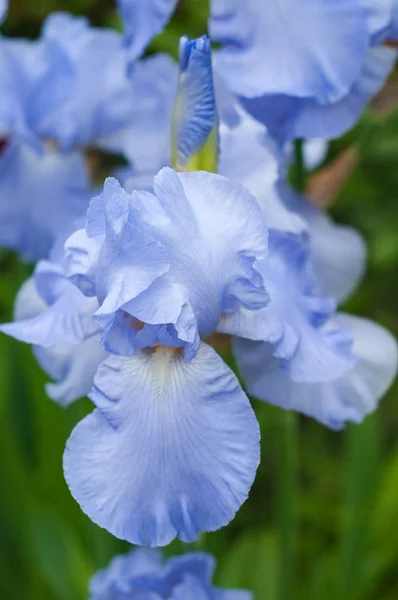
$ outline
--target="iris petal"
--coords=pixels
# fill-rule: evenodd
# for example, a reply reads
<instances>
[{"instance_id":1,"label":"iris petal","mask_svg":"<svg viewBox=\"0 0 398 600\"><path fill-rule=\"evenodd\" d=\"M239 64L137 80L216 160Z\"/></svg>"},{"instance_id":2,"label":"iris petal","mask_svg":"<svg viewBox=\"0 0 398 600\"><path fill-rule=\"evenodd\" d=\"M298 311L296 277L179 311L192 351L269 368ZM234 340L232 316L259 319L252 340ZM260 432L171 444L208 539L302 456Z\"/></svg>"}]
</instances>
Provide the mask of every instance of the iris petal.
<instances>
[{"instance_id":1,"label":"iris petal","mask_svg":"<svg viewBox=\"0 0 398 600\"><path fill-rule=\"evenodd\" d=\"M346 94L358 76L365 60L369 37L364 11L357 0L268 0L249 0L245 2L238 0L212 0L211 37L223 45L216 61L216 67L225 78L233 91L244 97L257 97L266 94L283 94L316 99L323 104L338 101Z\"/></svg>"},{"instance_id":2,"label":"iris petal","mask_svg":"<svg viewBox=\"0 0 398 600\"><path fill-rule=\"evenodd\" d=\"M397 368L397 343L390 333L375 323L361 318L348 315L338 315L333 325L339 327L343 326L350 329L354 340L353 353L357 358L357 364L353 368L333 381L308 383L293 381L287 370L282 368L273 356L272 346L236 338L234 342L234 348L239 367L250 393L256 397L289 410L296 410L314 418L331 428L341 429L347 421L360 422L365 416L376 408L378 401L387 390L396 374Z\"/></svg>"},{"instance_id":3,"label":"iris petal","mask_svg":"<svg viewBox=\"0 0 398 600\"><path fill-rule=\"evenodd\" d=\"M77 425L68 442L64 459L65 476L72 493L86 513L97 523L119 537L135 543L153 546L166 545L176 536L185 541L196 540L199 532L214 530L229 522L247 496L259 461L259 437L258 426L252 409L236 378L211 348L202 344L194 360L187 365L173 350L161 348L150 354L142 353L131 359L111 357L102 364L96 377L91 397L98 408Z\"/></svg>"}]
</instances>

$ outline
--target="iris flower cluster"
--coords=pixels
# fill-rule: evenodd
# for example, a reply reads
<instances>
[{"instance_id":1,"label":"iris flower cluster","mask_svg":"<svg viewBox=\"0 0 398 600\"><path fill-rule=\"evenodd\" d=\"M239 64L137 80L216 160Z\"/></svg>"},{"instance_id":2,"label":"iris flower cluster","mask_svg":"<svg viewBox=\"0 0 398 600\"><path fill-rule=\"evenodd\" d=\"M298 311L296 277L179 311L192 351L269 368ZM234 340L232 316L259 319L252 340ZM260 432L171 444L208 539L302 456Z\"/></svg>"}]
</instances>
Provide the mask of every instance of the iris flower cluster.
<instances>
[{"instance_id":1,"label":"iris flower cluster","mask_svg":"<svg viewBox=\"0 0 398 600\"><path fill-rule=\"evenodd\" d=\"M138 545L165 546L175 538L190 542L229 523L248 496L260 460L260 433L254 410L236 375L211 346L213 333L231 336L234 356L246 390L253 398L308 415L334 430L363 420L390 386L397 369L397 345L391 334L379 325L362 318L338 312L338 306L356 289L365 268L366 250L361 236L350 227L340 226L288 185L290 154L286 143L296 138L333 138L353 126L394 65L397 51L388 43L398 38L394 0L212 0L209 34L220 46L212 57L210 38L181 39L179 65L164 54L141 58L152 37L162 30L176 6L176 0L118 0L125 32L94 28L84 19L61 13L49 16L37 41L0 38L1 70L0 243L36 263L32 277L22 286L15 303L15 321L0 326L3 332L32 345L38 361L53 381L46 386L47 395L64 407L87 394L95 408L71 433L64 455L64 474L72 495L93 521L116 536ZM92 582L92 599L127 598L131 590L143 591L142 598L246 599L245 593L214 591L210 584L211 562L204 556L174 559L161 568L159 554L142 551L118 559ZM117 153L127 163L102 184L86 159L92 151Z\"/></svg>"}]
</instances>

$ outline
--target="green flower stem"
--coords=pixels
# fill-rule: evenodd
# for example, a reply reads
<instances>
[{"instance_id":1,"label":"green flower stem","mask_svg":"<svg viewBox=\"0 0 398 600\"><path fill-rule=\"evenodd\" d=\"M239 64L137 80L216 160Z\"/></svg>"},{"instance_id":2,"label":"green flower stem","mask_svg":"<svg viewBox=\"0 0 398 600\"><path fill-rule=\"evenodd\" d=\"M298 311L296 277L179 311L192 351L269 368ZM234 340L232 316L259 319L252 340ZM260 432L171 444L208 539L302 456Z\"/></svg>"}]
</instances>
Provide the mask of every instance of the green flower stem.
<instances>
[{"instance_id":1,"label":"green flower stem","mask_svg":"<svg viewBox=\"0 0 398 600\"><path fill-rule=\"evenodd\" d=\"M297 514L298 486L297 474L298 470L298 420L295 412L283 411L280 416L280 424L278 429L277 452L276 512L279 535L279 551L278 600L290 600L294 598L297 545L298 518Z\"/></svg>"}]
</instances>

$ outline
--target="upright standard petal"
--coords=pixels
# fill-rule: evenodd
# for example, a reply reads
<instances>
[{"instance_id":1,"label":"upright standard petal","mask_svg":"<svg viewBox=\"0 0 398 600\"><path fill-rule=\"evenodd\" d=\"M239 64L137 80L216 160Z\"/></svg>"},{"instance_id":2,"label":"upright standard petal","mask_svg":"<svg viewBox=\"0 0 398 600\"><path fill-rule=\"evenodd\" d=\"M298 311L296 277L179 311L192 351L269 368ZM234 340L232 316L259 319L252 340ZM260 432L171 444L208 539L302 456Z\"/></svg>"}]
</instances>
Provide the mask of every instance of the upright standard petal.
<instances>
[{"instance_id":1,"label":"upright standard petal","mask_svg":"<svg viewBox=\"0 0 398 600\"><path fill-rule=\"evenodd\" d=\"M67 444L64 459L65 477L73 495L92 520L117 536L133 543L154 546L168 545L176 536L184 541L195 541L200 531L212 531L228 523L247 497L259 462L259 430L253 411L235 376L209 346L202 344L195 358L187 365L177 351L165 348L139 354L133 358L109 357L98 370L91 398L98 408L76 426Z\"/></svg>"},{"instance_id":2,"label":"upright standard petal","mask_svg":"<svg viewBox=\"0 0 398 600\"><path fill-rule=\"evenodd\" d=\"M235 110L240 122L232 124L232 126L222 121L220 125L220 154L219 173L244 185L254 196L262 209L267 227L284 230L294 233L300 233L306 229L306 224L296 212L290 210L281 197L279 183L286 170L286 160L283 154L269 134L264 126L254 119L238 105Z\"/></svg>"},{"instance_id":3,"label":"upright standard petal","mask_svg":"<svg viewBox=\"0 0 398 600\"><path fill-rule=\"evenodd\" d=\"M147 0L143 3L142 0L117 0L119 10L124 23L126 43L128 45L130 62L134 61L142 55L147 46L154 36L162 32L170 18L177 4L178 0Z\"/></svg>"},{"instance_id":4,"label":"upright standard petal","mask_svg":"<svg viewBox=\"0 0 398 600\"><path fill-rule=\"evenodd\" d=\"M212 67L211 44L206 35L192 41L185 37L180 39L180 73L174 118L174 129L172 141L172 165L179 170L198 170L202 165L196 169L192 167L197 161L197 153L206 145L204 159L213 163L210 168L204 169L213 172L217 172L218 146L218 123Z\"/></svg>"},{"instance_id":5,"label":"upright standard petal","mask_svg":"<svg viewBox=\"0 0 398 600\"><path fill-rule=\"evenodd\" d=\"M184 346L188 357L195 355L200 337L215 331L222 312L232 312L242 305L249 309L256 309L266 304L268 299L256 262L265 256L267 249L267 233L258 204L245 188L220 176L202 172L178 174L166 167L154 179L154 194L139 191L128 196L114 180L107 183L103 195L91 203L88 215L87 233L81 232L68 243L69 273L85 293L97 295L100 305L96 317L102 328L105 347L116 354L131 355L138 349L159 343L175 347Z\"/></svg>"},{"instance_id":6,"label":"upright standard petal","mask_svg":"<svg viewBox=\"0 0 398 600\"><path fill-rule=\"evenodd\" d=\"M65 155L52 149L37 152L25 144L10 144L0 157L0 245L20 252L26 259L35 260L48 257L52 245L58 236L70 228L75 219L84 215L87 209L90 196L89 176L81 153Z\"/></svg>"},{"instance_id":7,"label":"upright standard petal","mask_svg":"<svg viewBox=\"0 0 398 600\"><path fill-rule=\"evenodd\" d=\"M284 369L272 355L272 347L268 344L263 344L236 338L234 342L234 349L240 371L251 394L260 399L290 410L296 410L314 418L333 429L341 429L346 422L361 422L365 416L376 408L379 400L386 392L396 375L397 369L397 343L390 333L375 323L361 318L348 315L338 315L335 321L327 327L349 327L354 340L353 353L357 359L356 365L349 371L334 380L326 382L298 382L291 379L288 370Z\"/></svg>"},{"instance_id":8,"label":"upright standard petal","mask_svg":"<svg viewBox=\"0 0 398 600\"><path fill-rule=\"evenodd\" d=\"M245 97L257 97L266 94L282 94L305 98L313 98L323 104L337 101L347 94L363 67L369 42L365 13L358 0L271 0L266 2L262 0L213 0L210 28L212 38L223 45L216 59L216 67L234 92Z\"/></svg>"}]
</instances>

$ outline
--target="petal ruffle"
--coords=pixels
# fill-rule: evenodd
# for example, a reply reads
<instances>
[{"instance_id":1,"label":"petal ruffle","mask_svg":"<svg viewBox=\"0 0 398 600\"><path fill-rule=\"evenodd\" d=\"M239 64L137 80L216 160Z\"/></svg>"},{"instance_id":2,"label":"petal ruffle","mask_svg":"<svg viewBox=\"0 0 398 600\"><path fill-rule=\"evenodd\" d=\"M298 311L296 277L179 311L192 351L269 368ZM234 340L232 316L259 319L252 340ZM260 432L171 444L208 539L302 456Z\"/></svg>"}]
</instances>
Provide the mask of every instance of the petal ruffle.
<instances>
[{"instance_id":1,"label":"petal ruffle","mask_svg":"<svg viewBox=\"0 0 398 600\"><path fill-rule=\"evenodd\" d=\"M325 105L310 99L303 99L277 95L253 99L245 101L245 107L253 116L266 125L271 135L283 142L289 141L296 138L323 138L330 139L339 137L351 128L360 117L366 105L379 91L395 65L397 54L395 49L383 46L370 48L363 68L356 82L343 98L337 102Z\"/></svg>"},{"instance_id":2,"label":"petal ruffle","mask_svg":"<svg viewBox=\"0 0 398 600\"><path fill-rule=\"evenodd\" d=\"M272 346L236 338L234 342L234 349L240 371L246 383L249 393L258 398L289 410L295 410L312 417L331 428L341 429L347 421L358 422L375 409L379 400L391 384L397 372L397 343L390 333L375 323L361 318L348 315L338 315L333 325L348 327L351 331L354 340L353 353L357 358L357 364L349 371L332 381L309 383L293 381L287 370L283 368L273 356Z\"/></svg>"},{"instance_id":3,"label":"petal ruffle","mask_svg":"<svg viewBox=\"0 0 398 600\"><path fill-rule=\"evenodd\" d=\"M259 459L259 430L253 411L236 378L211 348L202 343L196 358L187 365L174 350L160 348L152 353L142 353L131 359L111 357L104 362L97 375L91 397L98 408L75 428L67 444L64 459L65 477L72 493L83 509L95 522L119 537L134 543L155 546L166 545L176 537L188 542L197 539L199 532L215 530L229 522L246 498L255 475Z\"/></svg>"},{"instance_id":4,"label":"petal ruffle","mask_svg":"<svg viewBox=\"0 0 398 600\"><path fill-rule=\"evenodd\" d=\"M263 341L271 344L273 355L284 361L285 367L295 381L329 380L333 379L351 368L352 360L349 350L341 344L335 333L324 332L321 326L334 314L335 304L333 300L320 297L316 294L315 280L313 276L309 259L309 243L297 236L274 230L270 230L269 253L266 259L259 264L259 269L270 297L269 305L259 310L250 312L242 310L230 315L224 315L218 327L218 331L235 335L256 341Z\"/></svg>"}]
</instances>

